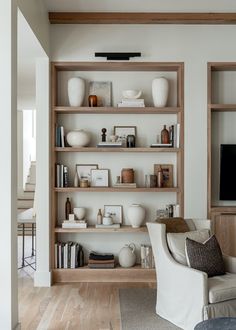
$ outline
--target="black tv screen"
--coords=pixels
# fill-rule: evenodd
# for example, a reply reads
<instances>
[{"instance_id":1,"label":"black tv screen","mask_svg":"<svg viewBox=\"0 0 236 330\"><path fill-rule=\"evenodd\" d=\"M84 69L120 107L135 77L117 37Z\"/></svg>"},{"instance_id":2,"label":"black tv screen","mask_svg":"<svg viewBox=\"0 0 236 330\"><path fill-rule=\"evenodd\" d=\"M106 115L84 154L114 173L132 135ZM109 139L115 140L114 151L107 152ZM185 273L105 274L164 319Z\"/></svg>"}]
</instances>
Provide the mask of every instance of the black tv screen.
<instances>
[{"instance_id":1,"label":"black tv screen","mask_svg":"<svg viewBox=\"0 0 236 330\"><path fill-rule=\"evenodd\" d=\"M221 144L220 151L220 200L236 200L236 144Z\"/></svg>"}]
</instances>

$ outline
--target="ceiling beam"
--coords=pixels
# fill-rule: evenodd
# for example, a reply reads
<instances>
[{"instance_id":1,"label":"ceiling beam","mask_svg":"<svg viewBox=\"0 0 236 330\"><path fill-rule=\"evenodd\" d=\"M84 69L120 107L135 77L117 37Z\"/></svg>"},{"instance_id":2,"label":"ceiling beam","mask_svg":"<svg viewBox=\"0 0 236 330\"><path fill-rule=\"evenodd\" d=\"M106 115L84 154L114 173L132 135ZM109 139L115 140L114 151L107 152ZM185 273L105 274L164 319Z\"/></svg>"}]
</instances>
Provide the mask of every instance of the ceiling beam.
<instances>
[{"instance_id":1,"label":"ceiling beam","mask_svg":"<svg viewBox=\"0 0 236 330\"><path fill-rule=\"evenodd\" d=\"M49 19L51 24L236 24L236 13L167 13L161 12L157 13L142 13L138 12L134 13L110 12L49 12Z\"/></svg>"}]
</instances>

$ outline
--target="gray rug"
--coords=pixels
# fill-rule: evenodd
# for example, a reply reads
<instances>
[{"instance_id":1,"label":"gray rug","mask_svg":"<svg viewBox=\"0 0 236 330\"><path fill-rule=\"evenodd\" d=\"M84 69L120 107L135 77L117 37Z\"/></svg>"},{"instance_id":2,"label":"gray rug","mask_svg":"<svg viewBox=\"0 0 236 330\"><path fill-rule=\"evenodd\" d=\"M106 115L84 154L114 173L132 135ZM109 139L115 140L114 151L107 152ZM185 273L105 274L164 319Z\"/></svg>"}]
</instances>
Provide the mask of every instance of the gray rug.
<instances>
[{"instance_id":1,"label":"gray rug","mask_svg":"<svg viewBox=\"0 0 236 330\"><path fill-rule=\"evenodd\" d=\"M175 330L180 329L171 323L160 317L155 313L156 299L156 289L144 288L129 288L125 289L119 289L120 306L121 314L122 330Z\"/></svg>"}]
</instances>

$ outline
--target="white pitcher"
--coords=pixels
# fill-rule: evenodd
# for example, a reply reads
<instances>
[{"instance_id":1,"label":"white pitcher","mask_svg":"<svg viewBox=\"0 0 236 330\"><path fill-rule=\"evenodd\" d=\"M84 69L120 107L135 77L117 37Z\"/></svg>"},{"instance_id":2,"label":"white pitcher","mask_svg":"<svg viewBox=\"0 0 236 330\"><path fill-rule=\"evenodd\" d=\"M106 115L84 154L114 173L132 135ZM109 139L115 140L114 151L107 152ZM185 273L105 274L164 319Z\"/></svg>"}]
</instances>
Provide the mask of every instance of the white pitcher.
<instances>
[{"instance_id":1,"label":"white pitcher","mask_svg":"<svg viewBox=\"0 0 236 330\"><path fill-rule=\"evenodd\" d=\"M134 266L136 261L135 247L134 243L130 243L132 244L127 244L120 250L119 255L119 262L121 266L121 267L128 268Z\"/></svg>"}]
</instances>

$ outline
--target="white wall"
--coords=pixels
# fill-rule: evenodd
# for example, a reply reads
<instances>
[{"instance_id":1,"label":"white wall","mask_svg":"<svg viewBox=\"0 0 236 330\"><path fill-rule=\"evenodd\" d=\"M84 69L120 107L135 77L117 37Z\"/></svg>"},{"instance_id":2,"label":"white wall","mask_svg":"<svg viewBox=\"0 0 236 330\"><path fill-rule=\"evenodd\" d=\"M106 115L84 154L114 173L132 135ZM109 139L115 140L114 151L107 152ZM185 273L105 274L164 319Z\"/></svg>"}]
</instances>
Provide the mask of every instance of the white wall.
<instances>
[{"instance_id":1,"label":"white wall","mask_svg":"<svg viewBox=\"0 0 236 330\"><path fill-rule=\"evenodd\" d=\"M94 51L142 51L141 61L184 61L185 65L185 217L206 217L207 213L207 61L235 61L236 46L233 42L236 30L235 26L206 26L200 25L196 26L166 25L95 25L56 25L51 27L52 60L57 61L94 61Z\"/></svg>"},{"instance_id":2,"label":"white wall","mask_svg":"<svg viewBox=\"0 0 236 330\"><path fill-rule=\"evenodd\" d=\"M5 14L1 15L0 24L0 38L1 42L0 63L0 68L1 74L4 79L0 79L0 92L1 106L3 110L0 114L0 148L1 152L0 173L0 183L1 181L0 194L1 223L0 240L0 263L1 267L0 276L0 292L1 296L0 303L0 329L16 329L18 322L18 301L17 278L17 222L16 218L17 172L17 124L16 86L17 54L17 10L15 1L3 0L0 3L0 12Z\"/></svg>"},{"instance_id":3,"label":"white wall","mask_svg":"<svg viewBox=\"0 0 236 330\"><path fill-rule=\"evenodd\" d=\"M48 16L46 8L44 4L44 1L40 0L19 0L17 1L19 8L36 36L47 55L49 55L50 50L49 37L49 33L50 25L48 20Z\"/></svg>"}]
</instances>

